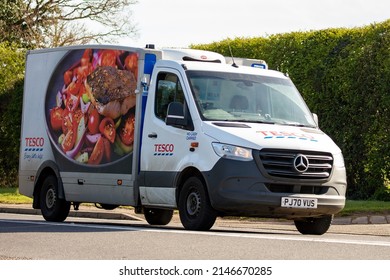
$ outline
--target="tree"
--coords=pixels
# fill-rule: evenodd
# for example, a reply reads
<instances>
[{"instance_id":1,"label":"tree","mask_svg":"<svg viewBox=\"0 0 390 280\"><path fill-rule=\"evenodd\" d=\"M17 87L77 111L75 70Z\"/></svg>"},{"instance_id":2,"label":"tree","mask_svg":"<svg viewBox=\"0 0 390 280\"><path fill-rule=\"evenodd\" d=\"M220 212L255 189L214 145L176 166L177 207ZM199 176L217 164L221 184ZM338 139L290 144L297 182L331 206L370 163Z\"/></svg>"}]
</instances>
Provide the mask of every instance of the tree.
<instances>
[{"instance_id":1,"label":"tree","mask_svg":"<svg viewBox=\"0 0 390 280\"><path fill-rule=\"evenodd\" d=\"M116 38L126 36L134 36L137 32L135 25L131 21L131 14L130 6L136 4L138 0L24 0L2 0L0 3L0 42L4 41L17 43L27 48L54 47L75 44L82 44L90 42L111 42Z\"/></svg>"},{"instance_id":2,"label":"tree","mask_svg":"<svg viewBox=\"0 0 390 280\"><path fill-rule=\"evenodd\" d=\"M19 147L21 115L23 87L23 73L25 56L25 52L14 45L9 45L6 43L0 43L0 186L14 186L17 181L18 161L18 153Z\"/></svg>"},{"instance_id":3,"label":"tree","mask_svg":"<svg viewBox=\"0 0 390 280\"><path fill-rule=\"evenodd\" d=\"M16 45L12 44L10 45L6 43L0 43L0 95L9 90L13 87L15 83L23 78L23 76L25 53L23 50L18 49ZM0 111L2 104L0 102Z\"/></svg>"}]
</instances>

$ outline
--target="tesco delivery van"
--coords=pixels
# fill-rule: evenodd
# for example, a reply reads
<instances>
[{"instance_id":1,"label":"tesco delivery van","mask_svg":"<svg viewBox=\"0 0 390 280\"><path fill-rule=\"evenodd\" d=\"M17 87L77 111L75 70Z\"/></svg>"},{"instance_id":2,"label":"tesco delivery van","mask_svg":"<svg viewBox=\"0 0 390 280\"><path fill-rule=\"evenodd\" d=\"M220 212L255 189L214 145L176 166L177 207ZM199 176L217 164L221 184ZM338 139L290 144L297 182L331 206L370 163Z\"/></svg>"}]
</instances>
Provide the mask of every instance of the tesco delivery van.
<instances>
[{"instance_id":1,"label":"tesco delivery van","mask_svg":"<svg viewBox=\"0 0 390 280\"><path fill-rule=\"evenodd\" d=\"M87 45L29 51L26 59L19 174L20 193L33 198L33 208L40 209L46 221L65 221L72 205L76 211L80 203L94 203L100 207L109 210L122 205L133 206L137 213L143 213L147 222L153 225L167 225L177 208L184 228L191 230L207 230L212 227L217 217L230 216L265 217L292 219L301 234L323 234L328 230L334 214L342 210L345 204L346 175L342 153L333 141L319 129L316 115L311 113L291 80L280 72L268 70L264 61L258 60L226 58L219 54L200 50L139 48L113 46Z\"/></svg>"}]
</instances>

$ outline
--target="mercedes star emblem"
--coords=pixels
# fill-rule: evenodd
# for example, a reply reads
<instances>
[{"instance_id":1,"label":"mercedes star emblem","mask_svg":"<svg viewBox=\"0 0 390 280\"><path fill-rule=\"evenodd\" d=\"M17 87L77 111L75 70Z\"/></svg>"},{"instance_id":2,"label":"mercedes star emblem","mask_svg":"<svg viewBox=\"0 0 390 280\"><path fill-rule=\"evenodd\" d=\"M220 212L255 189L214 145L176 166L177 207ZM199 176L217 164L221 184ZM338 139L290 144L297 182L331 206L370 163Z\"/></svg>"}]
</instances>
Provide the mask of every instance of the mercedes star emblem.
<instances>
[{"instance_id":1,"label":"mercedes star emblem","mask_svg":"<svg viewBox=\"0 0 390 280\"><path fill-rule=\"evenodd\" d=\"M304 155L300 154L298 154L294 159L293 165L295 170L298 172L302 173L307 171L309 167L309 162L308 158Z\"/></svg>"}]
</instances>

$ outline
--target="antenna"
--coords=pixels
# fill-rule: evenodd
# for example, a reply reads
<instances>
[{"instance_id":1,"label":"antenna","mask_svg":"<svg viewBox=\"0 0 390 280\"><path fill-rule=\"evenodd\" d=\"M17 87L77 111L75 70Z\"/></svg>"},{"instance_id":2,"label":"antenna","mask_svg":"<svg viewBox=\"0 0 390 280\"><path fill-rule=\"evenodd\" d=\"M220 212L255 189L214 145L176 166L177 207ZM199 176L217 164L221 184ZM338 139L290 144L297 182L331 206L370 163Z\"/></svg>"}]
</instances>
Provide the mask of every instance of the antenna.
<instances>
[{"instance_id":1,"label":"antenna","mask_svg":"<svg viewBox=\"0 0 390 280\"><path fill-rule=\"evenodd\" d=\"M234 60L233 54L231 49L230 44L228 45L230 53L232 60L233 63L232 64L233 67L238 68L238 67Z\"/></svg>"}]
</instances>

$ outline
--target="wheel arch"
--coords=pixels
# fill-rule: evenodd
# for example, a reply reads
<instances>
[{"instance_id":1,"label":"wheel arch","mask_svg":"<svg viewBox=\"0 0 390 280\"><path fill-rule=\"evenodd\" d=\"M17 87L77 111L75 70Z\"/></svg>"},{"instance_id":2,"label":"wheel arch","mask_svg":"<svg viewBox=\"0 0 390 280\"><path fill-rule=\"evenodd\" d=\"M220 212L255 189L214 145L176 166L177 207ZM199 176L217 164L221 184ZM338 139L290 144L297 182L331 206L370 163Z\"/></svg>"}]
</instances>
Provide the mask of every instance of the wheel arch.
<instances>
[{"instance_id":1,"label":"wheel arch","mask_svg":"<svg viewBox=\"0 0 390 280\"><path fill-rule=\"evenodd\" d=\"M203 175L197 168L193 167L188 167L182 171L179 175L176 180L176 191L175 196L177 203L179 200L180 193L185 182L188 178L193 177L198 177L203 183L206 188L205 192L209 193L207 183L206 185L206 181Z\"/></svg>"},{"instance_id":2,"label":"wheel arch","mask_svg":"<svg viewBox=\"0 0 390 280\"><path fill-rule=\"evenodd\" d=\"M49 175L54 175L57 179L58 185L57 183L58 189L58 197L65 200L65 195L59 169L56 163L55 162L50 160L51 161L46 161L41 165L36 174L36 178L34 183L33 200L33 208L36 209L40 209L40 194L43 182Z\"/></svg>"}]
</instances>

